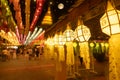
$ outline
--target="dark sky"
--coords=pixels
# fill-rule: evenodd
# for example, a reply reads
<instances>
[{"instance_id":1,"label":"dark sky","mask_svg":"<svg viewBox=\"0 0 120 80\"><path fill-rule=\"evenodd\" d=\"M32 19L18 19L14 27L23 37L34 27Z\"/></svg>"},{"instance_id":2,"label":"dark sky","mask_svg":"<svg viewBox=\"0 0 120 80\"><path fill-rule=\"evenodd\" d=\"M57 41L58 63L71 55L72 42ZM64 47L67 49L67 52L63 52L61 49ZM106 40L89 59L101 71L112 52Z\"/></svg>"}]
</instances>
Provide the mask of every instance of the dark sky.
<instances>
[{"instance_id":1,"label":"dark sky","mask_svg":"<svg viewBox=\"0 0 120 80\"><path fill-rule=\"evenodd\" d=\"M40 26L41 22L42 21L45 14L47 12L48 6L50 6L53 20L53 23L57 22L58 18L62 15L68 14L67 13L68 9L74 4L76 0L46 0L45 4L44 4L42 13L39 17L38 22L37 20L36 26ZM36 8L36 2L33 0L31 0L30 7L30 24L32 22ZM25 0L20 0L21 10L23 24L25 25ZM16 22L15 17L15 13L14 8L12 3L11 5L8 1L11 10L12 12L13 17ZM63 3L64 7L63 9L58 9L58 5L59 3ZM50 3L50 2L52 2L51 6Z\"/></svg>"}]
</instances>

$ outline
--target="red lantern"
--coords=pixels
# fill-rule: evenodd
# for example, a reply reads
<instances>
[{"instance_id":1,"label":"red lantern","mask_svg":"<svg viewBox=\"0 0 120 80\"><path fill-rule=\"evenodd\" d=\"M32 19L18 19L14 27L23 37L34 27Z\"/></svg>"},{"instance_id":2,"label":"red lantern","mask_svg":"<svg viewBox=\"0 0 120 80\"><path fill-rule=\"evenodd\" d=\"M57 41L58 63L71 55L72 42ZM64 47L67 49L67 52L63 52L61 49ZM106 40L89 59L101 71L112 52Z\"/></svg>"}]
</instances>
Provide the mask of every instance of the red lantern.
<instances>
[{"instance_id":1,"label":"red lantern","mask_svg":"<svg viewBox=\"0 0 120 80\"><path fill-rule=\"evenodd\" d=\"M34 16L34 18L32 22L30 27L30 31L33 31L34 29L34 27L38 19L38 15L39 17L42 12L42 8L45 1L46 0L37 0L36 4L37 6L36 5L36 10Z\"/></svg>"}]
</instances>

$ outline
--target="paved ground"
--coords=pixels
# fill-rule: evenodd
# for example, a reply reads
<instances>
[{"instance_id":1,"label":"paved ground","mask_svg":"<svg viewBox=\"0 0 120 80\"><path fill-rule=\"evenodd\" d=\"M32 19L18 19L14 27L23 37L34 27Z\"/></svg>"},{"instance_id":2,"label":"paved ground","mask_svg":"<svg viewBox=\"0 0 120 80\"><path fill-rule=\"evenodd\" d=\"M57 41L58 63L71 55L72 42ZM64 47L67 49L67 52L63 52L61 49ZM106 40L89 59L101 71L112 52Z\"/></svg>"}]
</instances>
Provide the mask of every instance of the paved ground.
<instances>
[{"instance_id":1,"label":"paved ground","mask_svg":"<svg viewBox=\"0 0 120 80\"><path fill-rule=\"evenodd\" d=\"M41 58L38 60L31 60L29 61L26 57L25 59L22 55L19 59L9 60L11 61L6 61L4 62L0 61L0 80L55 80L55 68L54 61L52 60L47 61L42 58ZM107 80L106 75L106 70L105 72L106 66L106 62L102 63L95 62L95 72L97 72L97 74L92 72L80 71L81 77L78 79L69 79L72 80Z\"/></svg>"},{"instance_id":2,"label":"paved ground","mask_svg":"<svg viewBox=\"0 0 120 80\"><path fill-rule=\"evenodd\" d=\"M108 68L109 70L107 63L108 65L107 61L103 62L99 62L95 61L94 66L94 70L93 71L91 70L85 71L87 70L80 71L82 79L80 80L108 80Z\"/></svg>"},{"instance_id":3,"label":"paved ground","mask_svg":"<svg viewBox=\"0 0 120 80\"><path fill-rule=\"evenodd\" d=\"M21 57L21 58L14 60L12 60L4 62L0 62L0 80L54 80L54 76L53 71L55 71L54 64L51 59L51 61L45 61L41 59L39 60L30 60L30 61L27 59Z\"/></svg>"}]
</instances>

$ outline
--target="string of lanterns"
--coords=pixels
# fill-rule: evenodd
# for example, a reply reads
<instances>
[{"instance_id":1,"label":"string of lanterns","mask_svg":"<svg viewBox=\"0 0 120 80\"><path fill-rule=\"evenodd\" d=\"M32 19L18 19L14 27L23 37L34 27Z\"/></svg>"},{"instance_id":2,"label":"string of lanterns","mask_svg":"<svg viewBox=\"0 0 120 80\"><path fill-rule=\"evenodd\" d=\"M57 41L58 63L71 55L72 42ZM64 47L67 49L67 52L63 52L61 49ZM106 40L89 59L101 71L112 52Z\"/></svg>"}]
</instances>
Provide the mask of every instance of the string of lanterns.
<instances>
[{"instance_id":1,"label":"string of lanterns","mask_svg":"<svg viewBox=\"0 0 120 80\"><path fill-rule=\"evenodd\" d=\"M28 44L33 41L32 40L34 40L37 36L40 35L40 33L41 33L42 29L40 28L37 33L36 32L38 28L37 27L35 28L35 26L39 16L41 15L43 9L43 6L45 2L45 0L36 0L36 10L34 14L33 20L30 26L29 29L27 28L25 28L29 30L28 35L24 34L24 39L25 39L25 42L23 44ZM33 36L35 36L34 39ZM27 25L28 27L29 25ZM30 35L32 36L30 37ZM27 15L26 16L27 17ZM26 0L27 1L27 0ZM27 9L26 10L27 10ZM27 19L27 18L26 19ZM35 29L34 28L35 28ZM36 34L36 35L35 35Z\"/></svg>"},{"instance_id":2,"label":"string of lanterns","mask_svg":"<svg viewBox=\"0 0 120 80\"><path fill-rule=\"evenodd\" d=\"M11 31L7 32L7 33L3 30L0 31L0 36L7 40L10 44L11 45L20 45L15 33Z\"/></svg>"},{"instance_id":3,"label":"string of lanterns","mask_svg":"<svg viewBox=\"0 0 120 80\"><path fill-rule=\"evenodd\" d=\"M3 21L0 21L4 23L3 26L5 25L6 26L10 28L14 31L16 26L16 24L12 16L12 14L10 10L10 7L8 5L8 1L6 0L1 0L1 5L2 9L1 7L1 13L2 15L1 16Z\"/></svg>"},{"instance_id":4,"label":"string of lanterns","mask_svg":"<svg viewBox=\"0 0 120 80\"><path fill-rule=\"evenodd\" d=\"M26 23L25 21L26 25L24 32L24 42L22 43L25 43L26 38L29 31L30 21L30 4L31 0L25 0L25 12L26 16L25 14L25 19Z\"/></svg>"},{"instance_id":5,"label":"string of lanterns","mask_svg":"<svg viewBox=\"0 0 120 80\"><path fill-rule=\"evenodd\" d=\"M36 0L36 9L33 20L30 26L30 31L33 31L36 23L38 19L39 16L41 15L44 3L45 3L45 0Z\"/></svg>"},{"instance_id":6,"label":"string of lanterns","mask_svg":"<svg viewBox=\"0 0 120 80\"><path fill-rule=\"evenodd\" d=\"M38 37L42 31L42 29L39 29L39 30L38 29L35 29L35 31L34 31L35 24L37 22L37 20L40 15L42 11L42 8L45 1L45 0L38 0L36 2L37 5L36 5L36 11L34 15L34 18L33 21L32 21L31 26L29 27L29 24L27 24L29 22L29 17L30 15L29 14L30 14L30 12L29 10L28 7L30 7L30 0L26 0L26 20L28 21L26 22L26 28L25 28L25 32L23 32L24 31L24 27L22 22L22 17L21 17L21 8L20 8L20 4L19 3L20 1L19 0L9 0L10 3L13 3L14 6L14 10L15 10L15 18L17 22L17 24L15 22L12 16L12 14L9 7L8 2L7 0L1 0L1 3L3 8L4 7L5 9L2 10L2 12L4 12L3 15L6 16L5 18L7 17L7 21L8 21L9 25L7 24L7 26L10 26L13 32L14 31L14 33L16 33L16 35L18 39L17 41L19 41L20 44L25 44L27 42L27 43L30 43L31 41ZM29 38L30 34L33 34L33 30L35 34L35 31L37 31L38 30L38 31L36 35L34 35L34 38L32 38L32 36L30 37L31 40L28 39L26 40L27 35ZM29 31L30 30L29 34L27 31ZM7 10L5 11L5 10ZM8 17L7 16L8 16ZM33 24L34 24L34 25ZM33 27L34 26L34 27ZM6 31L5 31L6 32ZM27 34L28 33L28 34ZM27 41L28 40L28 41Z\"/></svg>"},{"instance_id":7,"label":"string of lanterns","mask_svg":"<svg viewBox=\"0 0 120 80\"><path fill-rule=\"evenodd\" d=\"M15 12L15 18L17 22L17 26L18 26L20 33L22 33L20 30L23 30L24 29L21 15L21 11L20 4L19 5L20 0L9 0L11 4L12 3L13 3Z\"/></svg>"},{"instance_id":8,"label":"string of lanterns","mask_svg":"<svg viewBox=\"0 0 120 80\"><path fill-rule=\"evenodd\" d=\"M34 33L29 33L27 37L26 36L26 40L24 44L26 45L30 43L41 34L42 30L42 28L39 28L38 30L37 26L34 31L32 32Z\"/></svg>"},{"instance_id":9,"label":"string of lanterns","mask_svg":"<svg viewBox=\"0 0 120 80\"><path fill-rule=\"evenodd\" d=\"M89 49L88 42L87 42L91 36L89 29L90 28L88 28L81 23L78 24L78 26L74 32L71 28L70 30L70 25L68 22L66 30L62 33L61 31L60 33L57 38L56 35L52 38L54 38L54 42L53 43L53 39L51 39L48 38L45 43L45 45L48 45L44 48L48 50L45 50L45 54L47 54L46 58L47 56L48 58L48 53L50 53L51 53L51 55L49 54L49 57L54 55L55 56L53 49L52 49L52 54L51 51L50 52L51 48L53 48L53 45L57 44L58 45L57 49L58 47L58 54L57 52L58 60L59 62L64 61L66 61L67 69L69 72L68 74L72 76L73 74L74 76L74 71L75 59L74 55L73 40L75 40L75 39L79 41L80 43L80 51L79 55L82 56L85 64L86 69L90 69L90 60ZM66 45L66 53L65 51L64 47L65 49L64 45ZM59 66L57 69L61 69ZM50 44L50 39L51 41L51 42ZM49 48L48 46L49 44Z\"/></svg>"},{"instance_id":10,"label":"string of lanterns","mask_svg":"<svg viewBox=\"0 0 120 80\"><path fill-rule=\"evenodd\" d=\"M119 80L119 75L120 73L118 72L119 70L119 66L120 66L118 62L119 62L119 57L120 55L118 54L119 50L119 45L120 45L119 40L120 34L119 36L120 30L120 25L119 21L120 15L119 17L120 12L112 7L109 1L108 2L108 6L110 6L106 11L106 13L102 16L100 20L102 31L112 37L110 38L109 42L110 44L109 55L110 59L109 63L110 67L109 71L110 71L109 75L110 80L115 80L113 79ZM90 56L88 52L89 50L87 41L88 41L91 35L89 29L85 26L82 25L84 24L80 24L76 30L75 34L70 28L68 29L63 33L65 37L65 44L67 47L67 57L66 64L72 66L70 65L74 65L74 58L72 42L75 38L76 39L80 42L80 55L83 57L85 64L86 69L90 69ZM18 13L18 16L16 16L17 24L19 28L19 29L18 29L16 25L13 21L13 18L9 15L11 15L11 13L10 11L7 3L6 0L1 0L2 4L5 6L6 10L7 11L6 16L10 16L8 20L10 21L11 19L11 23L15 24L16 35L17 35L18 39L18 40L15 38L14 33L10 32L10 31L6 34L7 33L1 30L0 35L1 36L6 39L9 40L12 45L15 39L18 42L15 44L19 44L18 41L19 40L19 41L23 40L20 38L24 38L19 34L19 30L20 29L23 29L22 19L20 15L21 15L20 10L19 4L18 4L19 0L10 0L14 2L12 3L17 5L14 5L16 12L17 15ZM36 12L35 13L34 18L32 22L30 27L30 31L27 36L25 44L31 42L34 38L32 37L36 35L34 34L39 34L41 33L41 29L35 28L35 31L34 28L39 15L41 14L42 8L45 1L46 0L37 0ZM45 43L50 45L47 45L47 48L50 49L50 54L49 56L53 57L54 55L54 49L53 45L54 42L52 38L51 38L47 40L49 42ZM59 53L59 61L63 61L65 56L64 57L65 53L61 52L62 54L62 55ZM96 47L95 47L98 53L98 48L99 44L96 44ZM105 46L105 45L101 43L101 46ZM116 42L119 43L119 44L115 44ZM12 38L10 41L9 38ZM60 47L60 49L59 51L62 49ZM58 44L61 45L61 44L62 43ZM59 39L58 42L60 41ZM103 52L103 47L102 50ZM116 50L113 49L115 48ZM67 26L69 26L68 24ZM51 46L52 44L52 48ZM4 35L6 36L3 36ZM46 52L47 54L47 51Z\"/></svg>"}]
</instances>

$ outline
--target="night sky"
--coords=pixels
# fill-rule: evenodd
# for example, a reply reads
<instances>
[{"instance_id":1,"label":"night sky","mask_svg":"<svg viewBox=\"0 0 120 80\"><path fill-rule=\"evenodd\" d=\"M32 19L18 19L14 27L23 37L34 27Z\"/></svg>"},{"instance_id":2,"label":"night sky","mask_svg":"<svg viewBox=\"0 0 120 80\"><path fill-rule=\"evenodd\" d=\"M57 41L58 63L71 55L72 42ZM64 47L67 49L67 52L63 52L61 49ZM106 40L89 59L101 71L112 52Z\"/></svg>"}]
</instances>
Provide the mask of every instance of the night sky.
<instances>
[{"instance_id":1,"label":"night sky","mask_svg":"<svg viewBox=\"0 0 120 80\"><path fill-rule=\"evenodd\" d=\"M40 26L41 25L41 21L42 21L44 16L47 11L48 7L50 7L53 21L53 23L57 22L58 18L63 15L67 14L67 13L70 8L75 2L76 1L78 0L46 0L45 4L44 4L42 13L39 17L38 22L37 20L36 26ZM35 0L31 0L30 7L30 24L32 22L36 8L36 1ZM21 11L23 24L25 25L25 0L20 0ZM16 23L15 17L15 13L13 5L14 4L10 4L9 1L9 0L8 1L8 3L10 7L10 9L12 12L13 17ZM58 6L61 2L64 6L64 8L63 9L59 9Z\"/></svg>"}]
</instances>

